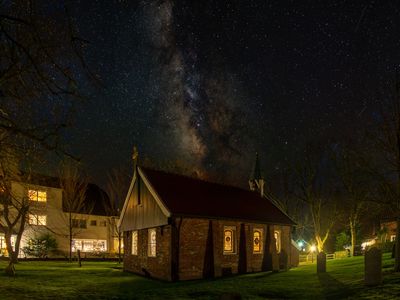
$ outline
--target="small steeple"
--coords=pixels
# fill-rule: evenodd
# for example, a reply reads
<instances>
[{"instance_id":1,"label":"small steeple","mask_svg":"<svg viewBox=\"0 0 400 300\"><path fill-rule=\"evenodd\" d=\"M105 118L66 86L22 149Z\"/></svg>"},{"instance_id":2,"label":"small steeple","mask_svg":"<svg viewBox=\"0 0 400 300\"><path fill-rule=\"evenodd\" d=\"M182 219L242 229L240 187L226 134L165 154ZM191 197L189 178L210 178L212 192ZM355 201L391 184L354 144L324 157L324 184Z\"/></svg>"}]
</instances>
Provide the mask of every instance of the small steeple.
<instances>
[{"instance_id":1,"label":"small steeple","mask_svg":"<svg viewBox=\"0 0 400 300\"><path fill-rule=\"evenodd\" d=\"M255 191L259 190L261 196L265 195L264 194L264 186L265 182L263 178L261 173L259 157L257 151L256 153L256 157L254 166L253 171L250 177L249 182L250 190Z\"/></svg>"}]
</instances>

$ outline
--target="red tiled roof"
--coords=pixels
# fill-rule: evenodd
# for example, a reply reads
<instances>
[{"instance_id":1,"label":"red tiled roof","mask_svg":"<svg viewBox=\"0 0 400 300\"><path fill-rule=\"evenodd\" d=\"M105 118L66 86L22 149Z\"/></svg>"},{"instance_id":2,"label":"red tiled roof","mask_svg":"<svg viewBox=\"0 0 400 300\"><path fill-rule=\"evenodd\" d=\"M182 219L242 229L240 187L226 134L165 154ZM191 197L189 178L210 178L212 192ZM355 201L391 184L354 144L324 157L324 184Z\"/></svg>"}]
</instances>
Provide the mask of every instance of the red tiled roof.
<instances>
[{"instance_id":1,"label":"red tiled roof","mask_svg":"<svg viewBox=\"0 0 400 300\"><path fill-rule=\"evenodd\" d=\"M285 224L294 225L295 223L267 199L260 196L260 193L252 191L230 186L208 182L188 177L145 168L141 168L147 178L163 202L173 215L180 215L196 217L237 219L243 220L256 221L266 223Z\"/></svg>"}]
</instances>

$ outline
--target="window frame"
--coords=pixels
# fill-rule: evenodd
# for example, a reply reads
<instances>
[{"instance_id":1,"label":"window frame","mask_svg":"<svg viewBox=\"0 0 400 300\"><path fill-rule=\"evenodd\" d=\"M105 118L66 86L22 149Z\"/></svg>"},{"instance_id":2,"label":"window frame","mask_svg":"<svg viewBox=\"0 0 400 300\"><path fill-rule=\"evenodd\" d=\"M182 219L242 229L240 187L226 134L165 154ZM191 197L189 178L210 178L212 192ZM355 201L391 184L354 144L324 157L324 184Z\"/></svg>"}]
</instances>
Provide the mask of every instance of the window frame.
<instances>
[{"instance_id":1,"label":"window frame","mask_svg":"<svg viewBox=\"0 0 400 300\"><path fill-rule=\"evenodd\" d=\"M233 255L237 254L237 231L236 226L224 226L223 233L222 247L224 256L225 255ZM231 237L232 243L232 247L231 245L232 250L226 250L225 246L226 238L226 232L229 231L232 233Z\"/></svg>"},{"instance_id":2,"label":"window frame","mask_svg":"<svg viewBox=\"0 0 400 300\"><path fill-rule=\"evenodd\" d=\"M47 203L47 191L43 189L28 188L28 197L29 201L31 201L35 203ZM39 197L39 192L42 195L40 196ZM44 198L43 196L44 194Z\"/></svg>"},{"instance_id":3,"label":"window frame","mask_svg":"<svg viewBox=\"0 0 400 300\"><path fill-rule=\"evenodd\" d=\"M253 241L252 239L253 247L253 254L262 254L263 252L263 228L253 228ZM259 233L259 249L257 252L255 249L255 234L258 233Z\"/></svg>"},{"instance_id":4,"label":"window frame","mask_svg":"<svg viewBox=\"0 0 400 300\"><path fill-rule=\"evenodd\" d=\"M87 225L88 223L86 219L78 218L72 218L71 223L71 227L74 228L83 229L87 229Z\"/></svg>"},{"instance_id":5,"label":"window frame","mask_svg":"<svg viewBox=\"0 0 400 300\"><path fill-rule=\"evenodd\" d=\"M133 232L132 230L131 240L132 238L131 247L131 255L137 256L138 254L138 230L134 230Z\"/></svg>"},{"instance_id":6,"label":"window frame","mask_svg":"<svg viewBox=\"0 0 400 300\"><path fill-rule=\"evenodd\" d=\"M46 226L47 224L47 215L39 214L35 214L29 213L28 216L28 225L33 226ZM39 217L44 218L44 225L43 223L39 221ZM30 221L34 220L33 221L33 222Z\"/></svg>"},{"instance_id":7,"label":"window frame","mask_svg":"<svg viewBox=\"0 0 400 300\"><path fill-rule=\"evenodd\" d=\"M148 230L148 251L147 256L150 257L156 257L157 255L157 232L156 228L151 228L149 229ZM152 235L154 232L155 238L154 242L152 242ZM153 251L153 244L154 246L154 254Z\"/></svg>"}]
</instances>

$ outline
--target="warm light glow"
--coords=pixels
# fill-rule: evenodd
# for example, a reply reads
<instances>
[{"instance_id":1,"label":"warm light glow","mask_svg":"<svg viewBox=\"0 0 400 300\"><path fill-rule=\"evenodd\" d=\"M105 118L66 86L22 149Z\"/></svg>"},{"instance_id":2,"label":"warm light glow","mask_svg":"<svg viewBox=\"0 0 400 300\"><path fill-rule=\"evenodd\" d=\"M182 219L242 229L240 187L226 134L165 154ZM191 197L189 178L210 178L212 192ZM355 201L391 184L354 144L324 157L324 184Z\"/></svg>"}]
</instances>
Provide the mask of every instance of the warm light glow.
<instances>
[{"instance_id":1,"label":"warm light glow","mask_svg":"<svg viewBox=\"0 0 400 300\"><path fill-rule=\"evenodd\" d=\"M156 229L153 228L148 230L148 256L151 257L155 257L156 255Z\"/></svg>"},{"instance_id":2,"label":"warm light glow","mask_svg":"<svg viewBox=\"0 0 400 300\"><path fill-rule=\"evenodd\" d=\"M79 239L73 239L72 242L72 251L75 252L79 250L83 252L103 252L107 251L107 242L106 240L102 240L86 239L87 240Z\"/></svg>"},{"instance_id":3,"label":"warm light glow","mask_svg":"<svg viewBox=\"0 0 400 300\"><path fill-rule=\"evenodd\" d=\"M28 221L29 225L46 225L47 223L47 216L45 215L39 215L29 214Z\"/></svg>"},{"instance_id":4,"label":"warm light glow","mask_svg":"<svg viewBox=\"0 0 400 300\"><path fill-rule=\"evenodd\" d=\"M275 230L277 231L274 231L274 236L276 244L276 247L277 253L280 253L281 249L281 232L279 230Z\"/></svg>"},{"instance_id":5,"label":"warm light glow","mask_svg":"<svg viewBox=\"0 0 400 300\"><path fill-rule=\"evenodd\" d=\"M138 231L133 231L132 234L132 255L137 255L138 253Z\"/></svg>"},{"instance_id":6,"label":"warm light glow","mask_svg":"<svg viewBox=\"0 0 400 300\"><path fill-rule=\"evenodd\" d=\"M46 191L34 190L28 190L28 196L29 200L33 201L42 202L46 202L47 200L47 193Z\"/></svg>"},{"instance_id":7,"label":"warm light glow","mask_svg":"<svg viewBox=\"0 0 400 300\"><path fill-rule=\"evenodd\" d=\"M311 252L315 252L316 250L316 246L315 245L311 245L310 248L310 249Z\"/></svg>"},{"instance_id":8,"label":"warm light glow","mask_svg":"<svg viewBox=\"0 0 400 300\"><path fill-rule=\"evenodd\" d=\"M224 229L224 254L236 253L235 252L235 248L236 232L235 227L231 226L226 226Z\"/></svg>"},{"instance_id":9,"label":"warm light glow","mask_svg":"<svg viewBox=\"0 0 400 300\"><path fill-rule=\"evenodd\" d=\"M253 253L261 253L262 251L262 229L255 229L253 233Z\"/></svg>"},{"instance_id":10,"label":"warm light glow","mask_svg":"<svg viewBox=\"0 0 400 300\"><path fill-rule=\"evenodd\" d=\"M377 242L374 240L368 240L370 241L363 242L361 245L362 250L365 250L366 248L371 246L375 244Z\"/></svg>"}]
</instances>

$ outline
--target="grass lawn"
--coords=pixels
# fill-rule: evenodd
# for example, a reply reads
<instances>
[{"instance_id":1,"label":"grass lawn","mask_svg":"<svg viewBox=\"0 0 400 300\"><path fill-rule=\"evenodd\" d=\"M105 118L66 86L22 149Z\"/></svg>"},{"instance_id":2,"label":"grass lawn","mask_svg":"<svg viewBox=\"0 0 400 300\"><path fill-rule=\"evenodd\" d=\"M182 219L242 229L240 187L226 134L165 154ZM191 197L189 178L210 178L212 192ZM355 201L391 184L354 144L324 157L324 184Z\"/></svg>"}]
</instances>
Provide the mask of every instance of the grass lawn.
<instances>
[{"instance_id":1,"label":"grass lawn","mask_svg":"<svg viewBox=\"0 0 400 300\"><path fill-rule=\"evenodd\" d=\"M76 263L56 262L22 262L16 265L17 275L13 278L7 277L0 271L0 299L170 299L218 299L223 292L236 292L241 294L243 299L358 299L362 298L377 299L399 299L400 291L400 275L392 272L394 261L385 253L383 263L384 285L373 288L363 287L363 257L346 258L328 261L326 274L317 276L315 264L303 265L287 272L273 273L268 272L223 278L212 280L204 280L170 283L147 279L128 273L124 273L116 263L110 262L84 262L82 268L78 268ZM0 261L0 268L5 269L6 262Z\"/></svg>"}]
</instances>

